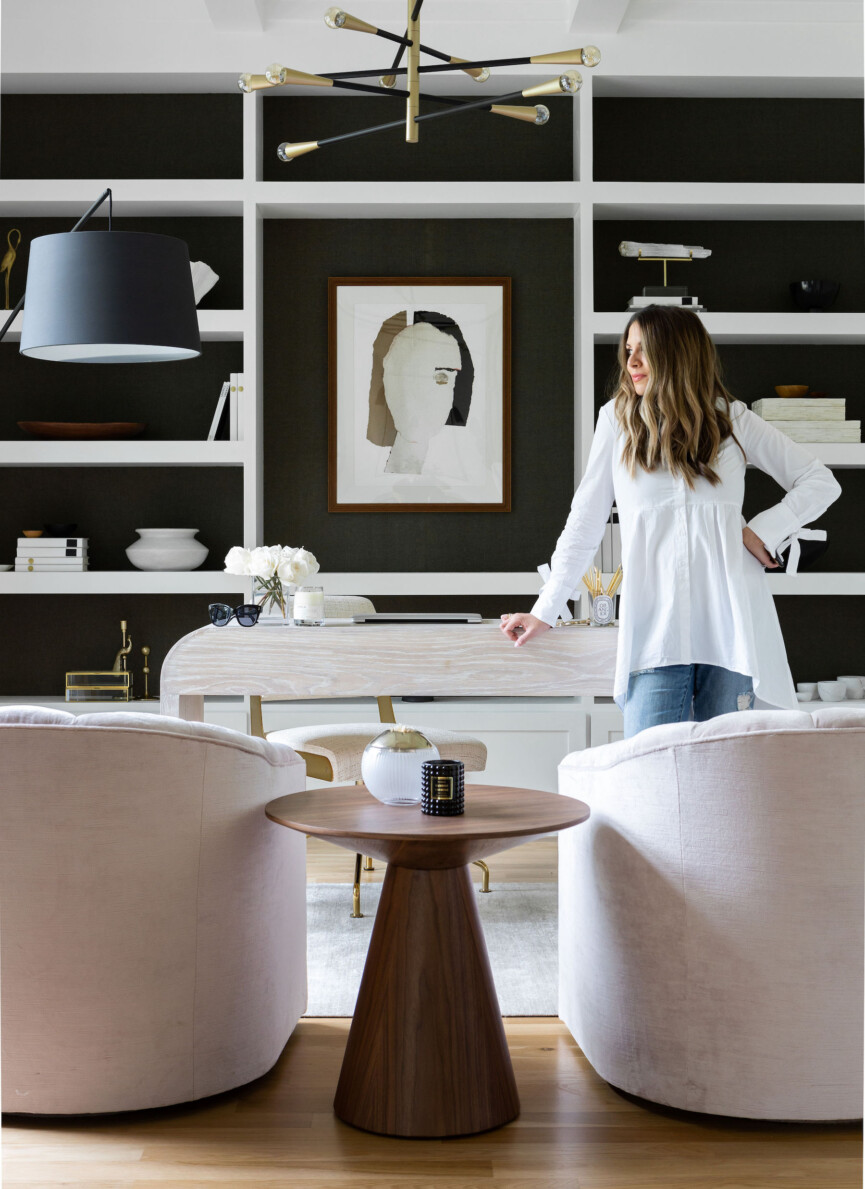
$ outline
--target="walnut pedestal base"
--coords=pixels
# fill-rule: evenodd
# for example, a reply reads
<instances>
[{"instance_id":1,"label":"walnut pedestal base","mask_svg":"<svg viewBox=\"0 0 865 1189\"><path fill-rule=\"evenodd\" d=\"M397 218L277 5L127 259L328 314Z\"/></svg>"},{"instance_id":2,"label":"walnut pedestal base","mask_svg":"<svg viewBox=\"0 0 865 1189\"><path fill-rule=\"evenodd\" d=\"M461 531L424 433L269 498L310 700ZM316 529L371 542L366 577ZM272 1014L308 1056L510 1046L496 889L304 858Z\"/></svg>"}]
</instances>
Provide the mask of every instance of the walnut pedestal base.
<instances>
[{"instance_id":1,"label":"walnut pedestal base","mask_svg":"<svg viewBox=\"0 0 865 1189\"><path fill-rule=\"evenodd\" d=\"M334 1103L335 1113L346 1122L367 1130L396 1136L431 1137L454 1136L487 1130L511 1121L519 1114L519 1100L477 907L477 896L467 867L431 871L388 866Z\"/></svg>"},{"instance_id":2,"label":"walnut pedestal base","mask_svg":"<svg viewBox=\"0 0 865 1189\"><path fill-rule=\"evenodd\" d=\"M466 790L466 812L456 817L425 816L418 807L383 806L361 784L292 794L269 803L265 812L275 822L382 860L388 865L334 1103L335 1112L343 1121L372 1132L403 1137L440 1137L466 1135L501 1126L518 1116L519 1101L468 865L535 836L568 828L589 818L589 808L578 800L536 790L471 784Z\"/></svg>"}]
</instances>

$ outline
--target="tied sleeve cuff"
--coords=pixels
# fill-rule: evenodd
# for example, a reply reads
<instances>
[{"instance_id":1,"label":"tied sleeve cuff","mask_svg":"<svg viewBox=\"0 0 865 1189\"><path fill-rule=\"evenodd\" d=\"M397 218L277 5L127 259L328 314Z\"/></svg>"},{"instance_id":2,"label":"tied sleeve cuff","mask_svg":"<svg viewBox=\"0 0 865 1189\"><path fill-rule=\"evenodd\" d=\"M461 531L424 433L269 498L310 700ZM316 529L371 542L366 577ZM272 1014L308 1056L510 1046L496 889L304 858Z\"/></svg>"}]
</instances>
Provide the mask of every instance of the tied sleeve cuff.
<instances>
[{"instance_id":1,"label":"tied sleeve cuff","mask_svg":"<svg viewBox=\"0 0 865 1189\"><path fill-rule=\"evenodd\" d=\"M775 556L781 543L794 534L800 529L800 525L793 514L781 503L758 514L747 525L763 543L769 553Z\"/></svg>"},{"instance_id":2,"label":"tied sleeve cuff","mask_svg":"<svg viewBox=\"0 0 865 1189\"><path fill-rule=\"evenodd\" d=\"M796 574L801 554L800 540L813 540L824 541L828 538L826 530L812 529L801 529L781 542L777 550L776 557L789 546L790 553L785 572L789 575Z\"/></svg>"}]
</instances>

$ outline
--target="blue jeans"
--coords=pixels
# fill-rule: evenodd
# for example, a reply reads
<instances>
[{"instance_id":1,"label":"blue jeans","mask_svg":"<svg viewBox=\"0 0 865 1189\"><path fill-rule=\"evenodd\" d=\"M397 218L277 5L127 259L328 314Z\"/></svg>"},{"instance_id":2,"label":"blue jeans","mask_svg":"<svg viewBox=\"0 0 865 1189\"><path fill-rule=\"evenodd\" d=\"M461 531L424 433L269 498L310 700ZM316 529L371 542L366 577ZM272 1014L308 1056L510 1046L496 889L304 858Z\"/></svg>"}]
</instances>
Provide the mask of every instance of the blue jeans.
<instances>
[{"instance_id":1,"label":"blue jeans","mask_svg":"<svg viewBox=\"0 0 865 1189\"><path fill-rule=\"evenodd\" d=\"M752 709L754 701L752 677L716 666L705 664L685 664L659 667L630 673L624 712L624 737L628 738L647 728L658 724L691 720L693 702L693 719L700 722L732 711Z\"/></svg>"}]
</instances>

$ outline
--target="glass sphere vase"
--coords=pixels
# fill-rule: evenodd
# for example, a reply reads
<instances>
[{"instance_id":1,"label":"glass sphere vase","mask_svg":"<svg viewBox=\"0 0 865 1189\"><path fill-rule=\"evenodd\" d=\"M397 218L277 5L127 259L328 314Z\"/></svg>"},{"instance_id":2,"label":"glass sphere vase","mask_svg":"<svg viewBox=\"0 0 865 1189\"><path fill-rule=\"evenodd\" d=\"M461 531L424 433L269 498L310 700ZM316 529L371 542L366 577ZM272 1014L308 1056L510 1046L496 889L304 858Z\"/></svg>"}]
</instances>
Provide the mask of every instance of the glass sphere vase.
<instances>
[{"instance_id":1,"label":"glass sphere vase","mask_svg":"<svg viewBox=\"0 0 865 1189\"><path fill-rule=\"evenodd\" d=\"M420 803L422 787L422 766L425 761L440 759L438 749L420 732L414 728L397 723L384 731L367 745L362 756L361 773L363 781L370 793L387 805L416 805Z\"/></svg>"}]
</instances>

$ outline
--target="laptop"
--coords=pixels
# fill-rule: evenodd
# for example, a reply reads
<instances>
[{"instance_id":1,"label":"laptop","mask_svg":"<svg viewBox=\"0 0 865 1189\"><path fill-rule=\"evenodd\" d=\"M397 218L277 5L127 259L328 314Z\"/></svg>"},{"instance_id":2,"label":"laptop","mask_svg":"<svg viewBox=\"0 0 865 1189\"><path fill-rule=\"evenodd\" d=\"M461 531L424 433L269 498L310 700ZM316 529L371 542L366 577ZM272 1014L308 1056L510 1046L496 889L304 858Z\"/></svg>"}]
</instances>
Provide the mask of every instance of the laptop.
<instances>
[{"instance_id":1,"label":"laptop","mask_svg":"<svg viewBox=\"0 0 865 1189\"><path fill-rule=\"evenodd\" d=\"M442 612L378 612L353 615L352 620L356 624L379 623L482 623L482 616L478 613Z\"/></svg>"}]
</instances>

